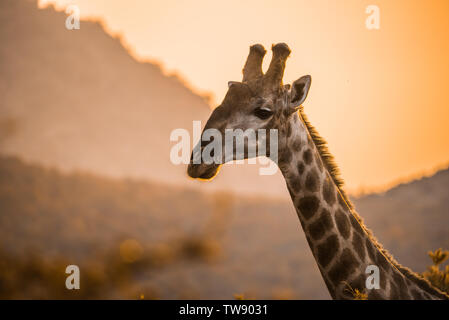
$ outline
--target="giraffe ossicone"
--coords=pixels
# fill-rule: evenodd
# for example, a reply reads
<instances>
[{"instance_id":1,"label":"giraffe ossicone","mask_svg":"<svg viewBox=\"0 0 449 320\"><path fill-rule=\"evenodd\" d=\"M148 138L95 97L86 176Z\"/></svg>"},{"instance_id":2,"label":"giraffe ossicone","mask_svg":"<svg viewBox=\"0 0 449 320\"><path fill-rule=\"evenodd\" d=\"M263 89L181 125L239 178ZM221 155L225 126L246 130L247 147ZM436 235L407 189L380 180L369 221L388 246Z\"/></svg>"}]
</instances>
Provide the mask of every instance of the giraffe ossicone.
<instances>
[{"instance_id":1,"label":"giraffe ossicone","mask_svg":"<svg viewBox=\"0 0 449 320\"><path fill-rule=\"evenodd\" d=\"M230 81L228 92L223 101L212 113L203 130L214 129L223 135L226 129L256 130L263 129L275 129L278 133L278 165L286 181L287 187L312 252L332 299L353 299L352 291L366 293L368 299L449 299L449 296L439 290L415 273L400 265L377 241L372 234L364 225L344 192L338 170L327 148L326 143L308 121L302 106L308 94L311 84L311 77L307 75L301 77L290 85L284 85L282 82L286 61L291 52L287 44L281 43L272 46L273 56L265 75L262 70L262 62L266 52L261 44L251 45L248 57L243 69L243 82ZM194 163L190 161L187 171L191 178L211 179L217 174L220 166L215 163ZM377 266L379 270L379 285L369 289L366 284L368 266ZM235 150L225 150L221 155L227 159L234 157ZM197 148L200 150L206 146L200 142ZM269 140L262 142L270 149ZM261 136L256 139L267 139ZM245 150L249 147L245 143Z\"/></svg>"}]
</instances>

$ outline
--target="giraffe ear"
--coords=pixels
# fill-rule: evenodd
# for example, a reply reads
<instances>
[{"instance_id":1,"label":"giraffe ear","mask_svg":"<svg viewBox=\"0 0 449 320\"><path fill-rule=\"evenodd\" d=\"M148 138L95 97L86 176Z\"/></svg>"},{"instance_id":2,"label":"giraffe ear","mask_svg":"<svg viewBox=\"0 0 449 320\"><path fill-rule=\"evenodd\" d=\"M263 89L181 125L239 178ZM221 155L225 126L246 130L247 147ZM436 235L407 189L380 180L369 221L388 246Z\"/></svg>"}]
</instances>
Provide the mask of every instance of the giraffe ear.
<instances>
[{"instance_id":1,"label":"giraffe ear","mask_svg":"<svg viewBox=\"0 0 449 320\"><path fill-rule=\"evenodd\" d=\"M293 82L290 97L291 107L297 107L301 105L305 100L309 91L311 83L311 77L310 75L306 75Z\"/></svg>"}]
</instances>

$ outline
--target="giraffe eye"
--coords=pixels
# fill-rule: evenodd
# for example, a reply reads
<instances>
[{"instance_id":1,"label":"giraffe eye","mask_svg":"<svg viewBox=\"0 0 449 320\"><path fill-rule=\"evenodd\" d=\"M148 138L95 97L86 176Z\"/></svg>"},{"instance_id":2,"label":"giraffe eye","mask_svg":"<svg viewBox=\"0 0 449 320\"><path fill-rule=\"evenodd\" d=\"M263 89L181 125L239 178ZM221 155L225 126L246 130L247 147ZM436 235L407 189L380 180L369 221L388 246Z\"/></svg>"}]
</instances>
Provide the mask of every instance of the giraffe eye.
<instances>
[{"instance_id":1,"label":"giraffe eye","mask_svg":"<svg viewBox=\"0 0 449 320\"><path fill-rule=\"evenodd\" d=\"M273 115L273 111L267 108L265 108L259 107L254 110L254 115L263 120L267 119Z\"/></svg>"}]
</instances>

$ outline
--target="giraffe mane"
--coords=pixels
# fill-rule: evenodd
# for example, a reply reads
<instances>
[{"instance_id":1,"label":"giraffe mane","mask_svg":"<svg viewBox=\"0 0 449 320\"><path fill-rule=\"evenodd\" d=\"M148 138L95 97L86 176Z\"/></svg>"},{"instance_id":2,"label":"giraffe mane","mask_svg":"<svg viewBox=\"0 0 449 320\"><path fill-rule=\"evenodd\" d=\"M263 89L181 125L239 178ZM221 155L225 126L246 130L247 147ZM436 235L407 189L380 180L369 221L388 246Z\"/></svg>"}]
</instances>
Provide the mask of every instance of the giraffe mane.
<instances>
[{"instance_id":1,"label":"giraffe mane","mask_svg":"<svg viewBox=\"0 0 449 320\"><path fill-rule=\"evenodd\" d=\"M305 113L302 104L299 108L299 113L320 155L324 165L325 166L352 214L366 233L371 241L393 266L397 268L404 276L412 281L422 289L432 293L444 299L449 299L449 295L434 286L426 279L417 273L399 263L382 245L373 234L371 230L367 228L363 222L363 220L355 210L354 206L343 189L344 181L341 177L340 170L328 148L326 140L322 137L309 121Z\"/></svg>"},{"instance_id":2,"label":"giraffe mane","mask_svg":"<svg viewBox=\"0 0 449 320\"><path fill-rule=\"evenodd\" d=\"M324 165L328 171L331 177L349 208L353 209L354 207L343 188L344 181L341 177L341 173L339 168L333 156L330 152L328 148L326 140L322 137L309 121L305 113L302 104L299 108L299 112L302 119L319 153Z\"/></svg>"}]
</instances>

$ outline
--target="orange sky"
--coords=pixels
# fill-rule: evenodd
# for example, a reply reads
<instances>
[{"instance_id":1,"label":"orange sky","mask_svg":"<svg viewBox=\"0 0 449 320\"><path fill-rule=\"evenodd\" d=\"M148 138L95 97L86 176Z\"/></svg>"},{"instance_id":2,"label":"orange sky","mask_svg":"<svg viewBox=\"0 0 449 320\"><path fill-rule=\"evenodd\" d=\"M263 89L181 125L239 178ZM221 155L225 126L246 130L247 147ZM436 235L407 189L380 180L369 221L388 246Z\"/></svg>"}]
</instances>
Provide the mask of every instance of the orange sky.
<instances>
[{"instance_id":1,"label":"orange sky","mask_svg":"<svg viewBox=\"0 0 449 320\"><path fill-rule=\"evenodd\" d=\"M311 74L313 79L312 87L304 107L311 121L328 141L331 150L340 166L349 191L354 191L361 187L370 189L382 187L419 173L428 172L449 163L448 131L449 109L449 0L416 1L402 0L365 1L350 0L288 1L284 0L262 1L224 1L202 0L189 1L107 0L51 0L39 2L55 2L61 5L72 3L79 5L82 17L97 17L103 19L110 32L120 32L137 57L160 61L167 71L178 73L199 91L213 92L216 102L221 100L227 89L227 80L241 80L241 70L251 44L261 43L268 48L272 43L287 42L292 50L284 79L286 84L305 74ZM380 30L369 30L365 28L366 8L370 3L380 7ZM270 57L268 53L264 66L267 67Z\"/></svg>"}]
</instances>

